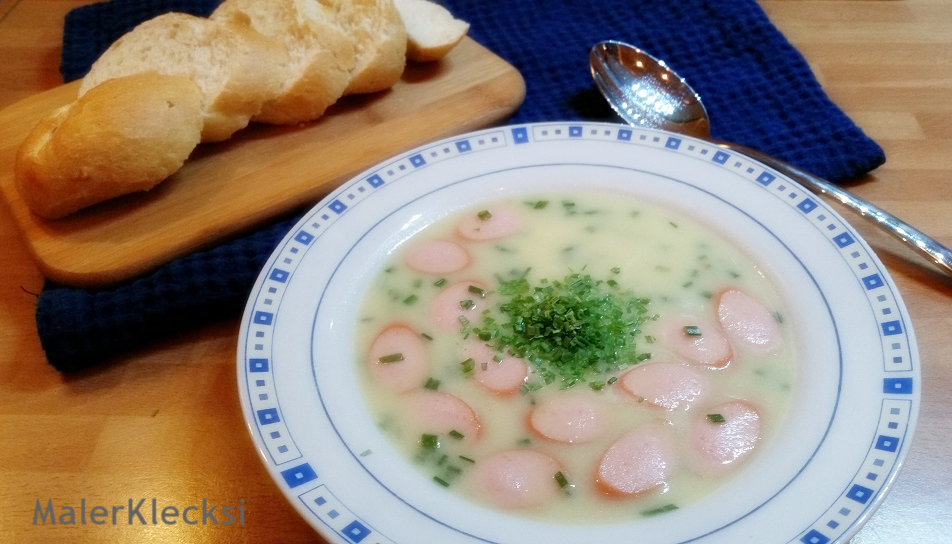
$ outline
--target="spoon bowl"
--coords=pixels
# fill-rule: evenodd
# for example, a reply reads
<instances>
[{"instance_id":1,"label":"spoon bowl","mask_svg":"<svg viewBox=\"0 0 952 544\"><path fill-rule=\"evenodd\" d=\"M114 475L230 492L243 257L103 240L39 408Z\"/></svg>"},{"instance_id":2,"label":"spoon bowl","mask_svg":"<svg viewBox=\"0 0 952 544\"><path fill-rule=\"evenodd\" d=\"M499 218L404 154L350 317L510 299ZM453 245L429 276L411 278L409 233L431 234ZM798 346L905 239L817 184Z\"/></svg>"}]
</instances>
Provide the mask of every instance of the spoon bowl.
<instances>
[{"instance_id":1,"label":"spoon bowl","mask_svg":"<svg viewBox=\"0 0 952 544\"><path fill-rule=\"evenodd\" d=\"M624 119L632 125L663 129L710 140L710 132L708 116L699 96L681 77L660 60L637 48L618 42L609 41L598 44L591 52L591 67L593 78L613 109Z\"/></svg>"},{"instance_id":2,"label":"spoon bowl","mask_svg":"<svg viewBox=\"0 0 952 544\"><path fill-rule=\"evenodd\" d=\"M736 144L714 140L711 135L709 118L700 97L683 78L667 66L665 62L636 47L622 42L612 40L598 43L591 50L589 55L591 72L596 84L610 105L623 120L632 125L666 130L712 142L723 148L749 157L775 170L814 191L831 197L896 238L917 253L936 265L947 276L952 277L952 252L937 241L900 219L834 184L794 166L756 150Z\"/></svg>"}]
</instances>

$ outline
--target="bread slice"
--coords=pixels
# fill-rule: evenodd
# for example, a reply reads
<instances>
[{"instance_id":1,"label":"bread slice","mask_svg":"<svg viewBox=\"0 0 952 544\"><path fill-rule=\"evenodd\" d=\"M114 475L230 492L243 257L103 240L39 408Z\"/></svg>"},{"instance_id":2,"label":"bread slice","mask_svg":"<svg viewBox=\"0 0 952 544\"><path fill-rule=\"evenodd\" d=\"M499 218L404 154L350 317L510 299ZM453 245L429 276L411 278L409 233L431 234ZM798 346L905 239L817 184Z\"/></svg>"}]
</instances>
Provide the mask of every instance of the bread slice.
<instances>
[{"instance_id":1,"label":"bread slice","mask_svg":"<svg viewBox=\"0 0 952 544\"><path fill-rule=\"evenodd\" d=\"M171 12L145 21L113 43L93 65L81 84L79 92L81 96L105 80L150 71L171 75L184 75L192 78L203 92L204 123L202 141L222 141L247 125L251 117L259 113L264 102L277 95L280 82L281 67L287 63L287 54L281 44L252 30L248 19L236 18L227 22L215 21L183 13Z\"/></svg>"},{"instance_id":2,"label":"bread slice","mask_svg":"<svg viewBox=\"0 0 952 544\"><path fill-rule=\"evenodd\" d=\"M38 215L51 219L65 216L87 206L124 194L148 190L177 171L200 142L202 127L202 92L192 78L148 72L107 80L88 91L74 102L58 109L39 122L19 147L14 166L16 187L28 208Z\"/></svg>"},{"instance_id":3,"label":"bread slice","mask_svg":"<svg viewBox=\"0 0 952 544\"><path fill-rule=\"evenodd\" d=\"M372 93L388 89L398 82L403 73L406 63L407 38L403 22L392 0L311 0L323 3L334 11L336 21L353 40L355 45L356 64L351 73L351 79L344 94L361 94Z\"/></svg>"},{"instance_id":4,"label":"bread slice","mask_svg":"<svg viewBox=\"0 0 952 544\"><path fill-rule=\"evenodd\" d=\"M231 20L237 17L247 17L254 29L283 43L290 57L281 77L282 85L276 97L264 104L261 111L253 120L273 124L294 124L318 118L343 95L351 79L350 75L356 63L354 43L335 21L332 10L315 0L226 0L211 15L212 20Z\"/></svg>"},{"instance_id":5,"label":"bread slice","mask_svg":"<svg viewBox=\"0 0 952 544\"><path fill-rule=\"evenodd\" d=\"M403 21L408 38L407 51L408 60L416 62L427 62L441 59L453 49L467 35L470 25L466 22L458 19L444 7L428 0L393 0Z\"/></svg>"}]
</instances>

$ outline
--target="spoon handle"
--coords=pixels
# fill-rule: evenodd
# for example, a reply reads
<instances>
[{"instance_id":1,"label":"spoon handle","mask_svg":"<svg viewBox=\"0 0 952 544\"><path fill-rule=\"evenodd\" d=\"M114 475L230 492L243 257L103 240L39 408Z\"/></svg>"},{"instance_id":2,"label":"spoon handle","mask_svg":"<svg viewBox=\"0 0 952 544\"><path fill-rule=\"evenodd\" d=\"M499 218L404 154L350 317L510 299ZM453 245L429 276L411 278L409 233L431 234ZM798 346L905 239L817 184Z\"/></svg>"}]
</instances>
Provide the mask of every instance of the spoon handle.
<instances>
[{"instance_id":1,"label":"spoon handle","mask_svg":"<svg viewBox=\"0 0 952 544\"><path fill-rule=\"evenodd\" d=\"M900 219L870 203L831 183L796 167L754 149L727 142L717 142L720 146L748 156L778 171L820 193L829 195L873 224L882 228L909 247L935 264L948 276L952 276L952 252L939 242Z\"/></svg>"}]
</instances>

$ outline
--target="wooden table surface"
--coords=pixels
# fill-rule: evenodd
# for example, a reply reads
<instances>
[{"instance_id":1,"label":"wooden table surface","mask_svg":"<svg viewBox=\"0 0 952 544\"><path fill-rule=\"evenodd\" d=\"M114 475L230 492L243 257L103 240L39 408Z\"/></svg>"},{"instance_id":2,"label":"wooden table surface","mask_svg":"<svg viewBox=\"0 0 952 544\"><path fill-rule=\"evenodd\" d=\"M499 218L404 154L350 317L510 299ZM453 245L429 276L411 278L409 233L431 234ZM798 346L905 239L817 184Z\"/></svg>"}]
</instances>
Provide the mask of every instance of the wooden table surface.
<instances>
[{"instance_id":1,"label":"wooden table surface","mask_svg":"<svg viewBox=\"0 0 952 544\"><path fill-rule=\"evenodd\" d=\"M235 360L238 316L147 346L81 374L64 377L46 363L34 322L35 302L44 281L29 256L6 209L0 211L0 542L323 542L290 506L269 478L246 432L237 397ZM806 57L831 98L885 149L888 161L872 175L850 186L854 191L952 246L952 0L831 0L815 1L761 0L770 18ZM907 305L919 344L922 372L922 403L919 422L909 456L888 499L854 540L855 544L952 543L952 283L881 235L852 220L884 261ZM62 83L58 72L63 16L84 1L76 0L0 0L0 108ZM132 525L74 526L33 525L35 503L119 505L130 498L157 498L160 504L191 505L207 503L244 508L244 524L151 526Z\"/></svg>"}]
</instances>

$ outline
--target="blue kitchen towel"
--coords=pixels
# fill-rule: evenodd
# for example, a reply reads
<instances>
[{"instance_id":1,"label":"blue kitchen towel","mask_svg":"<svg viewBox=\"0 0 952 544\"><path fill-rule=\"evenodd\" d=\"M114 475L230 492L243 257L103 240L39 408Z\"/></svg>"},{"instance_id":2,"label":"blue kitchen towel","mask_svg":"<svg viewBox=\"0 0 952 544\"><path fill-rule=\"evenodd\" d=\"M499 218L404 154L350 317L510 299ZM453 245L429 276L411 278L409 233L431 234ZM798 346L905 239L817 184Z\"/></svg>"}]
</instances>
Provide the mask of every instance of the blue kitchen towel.
<instances>
[{"instance_id":1,"label":"blue kitchen towel","mask_svg":"<svg viewBox=\"0 0 952 544\"><path fill-rule=\"evenodd\" d=\"M603 0L594 4L589 0L441 0L455 15L471 23L470 36L515 66L526 80L526 98L509 123L561 120L618 120L596 90L588 68L588 51L594 43L610 38L629 42L669 62L701 95L712 117L713 136L759 149L833 181L843 182L863 176L886 161L882 149L869 138L828 98L800 54L771 23L755 0ZM86 290L46 284L39 297L35 320L49 364L65 372L103 363L129 349L216 319L239 315L260 268L297 217L282 219L251 234L180 258L145 276L109 288ZM66 82L83 76L100 53L119 36L143 20L170 10L207 16L220 0L112 0L76 8L65 20L61 72Z\"/></svg>"}]
</instances>

